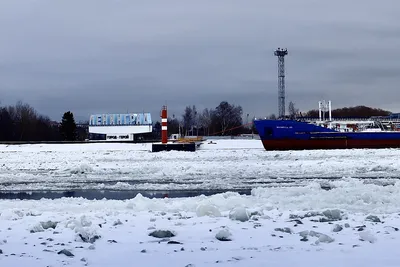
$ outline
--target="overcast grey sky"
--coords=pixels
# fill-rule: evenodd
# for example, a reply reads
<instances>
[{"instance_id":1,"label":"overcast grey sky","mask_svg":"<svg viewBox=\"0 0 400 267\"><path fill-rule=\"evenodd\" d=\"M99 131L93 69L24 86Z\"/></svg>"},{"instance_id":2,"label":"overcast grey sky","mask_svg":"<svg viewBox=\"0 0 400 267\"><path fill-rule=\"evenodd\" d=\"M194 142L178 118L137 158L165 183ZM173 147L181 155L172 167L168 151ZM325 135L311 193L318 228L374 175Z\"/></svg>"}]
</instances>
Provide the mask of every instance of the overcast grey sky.
<instances>
[{"instance_id":1,"label":"overcast grey sky","mask_svg":"<svg viewBox=\"0 0 400 267\"><path fill-rule=\"evenodd\" d=\"M59 121L64 111L72 110L78 120L87 118L93 113L151 112L154 120L158 119L161 106L167 102L170 114L181 115L186 105L196 105L199 109L216 106L223 100L242 106L245 114L249 113L251 117L277 113L277 61L272 52L278 47L287 47L290 53L286 58L286 104L291 100L303 111L317 107L317 101L324 99L333 101L333 108L365 104L400 112L400 15L400 0L337 0L333 1L311 0L282 0L278 1L256 0L70 0L0 0L0 104L13 104L19 100L29 103L41 113Z\"/></svg>"}]
</instances>

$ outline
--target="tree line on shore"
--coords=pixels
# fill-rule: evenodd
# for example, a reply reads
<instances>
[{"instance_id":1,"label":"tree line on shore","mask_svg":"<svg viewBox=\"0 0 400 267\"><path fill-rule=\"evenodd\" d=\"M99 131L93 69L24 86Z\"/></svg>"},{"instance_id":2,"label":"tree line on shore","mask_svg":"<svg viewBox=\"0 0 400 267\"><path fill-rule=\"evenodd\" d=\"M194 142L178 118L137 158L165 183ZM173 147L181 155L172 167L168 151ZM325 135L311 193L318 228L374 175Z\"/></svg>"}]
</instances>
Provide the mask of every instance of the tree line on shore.
<instances>
[{"instance_id":1,"label":"tree line on shore","mask_svg":"<svg viewBox=\"0 0 400 267\"><path fill-rule=\"evenodd\" d=\"M332 116L333 118L338 117L350 117L363 118L367 118L375 116L388 116L392 114L392 112L385 110L377 108L373 108L365 106L358 106L354 107L348 107L340 108L332 110ZM316 110L311 110L306 113L305 116L308 117L318 117L319 115L319 111L315 109Z\"/></svg>"},{"instance_id":2,"label":"tree line on shore","mask_svg":"<svg viewBox=\"0 0 400 267\"><path fill-rule=\"evenodd\" d=\"M175 116L174 114L168 118L168 134L180 134L183 136L197 136L220 135L238 135L252 132L252 127L251 123L247 125L243 125L243 110L241 106L228 103L227 101L223 101L215 108L206 108L201 111L198 111L195 105L190 106L186 106L182 116ZM157 121L154 127L158 134L161 130L161 125L159 121Z\"/></svg>"},{"instance_id":3,"label":"tree line on shore","mask_svg":"<svg viewBox=\"0 0 400 267\"><path fill-rule=\"evenodd\" d=\"M77 127L72 112L65 112L60 123L58 122L51 121L49 117L39 114L33 107L26 103L20 101L14 106L6 106L0 107L0 141L19 141L23 142L36 141L67 141L82 140L86 138L86 130L81 127Z\"/></svg>"},{"instance_id":4,"label":"tree line on shore","mask_svg":"<svg viewBox=\"0 0 400 267\"><path fill-rule=\"evenodd\" d=\"M0 106L0 141L66 141L85 140L88 136L88 130L86 126L76 124L73 113L70 111L65 112L60 122L51 121L49 117L40 114L32 107L29 104L18 102L13 106ZM193 105L186 106L183 114L175 116L174 114L168 118L168 135L180 133L183 136L231 135L248 134L257 133L253 123L253 118L249 118L249 113L244 116L242 106L231 104L226 101L222 101L216 108L206 108L200 111ZM357 106L355 107L346 107L332 110L332 117L360 117L387 116L391 114L390 111L363 106ZM319 117L319 110L312 110L302 113L296 108L294 103L290 101L288 112L290 117ZM158 139L161 135L161 124L159 120L153 124L153 132L141 135L145 139ZM266 118L276 119L276 115L272 114Z\"/></svg>"}]
</instances>

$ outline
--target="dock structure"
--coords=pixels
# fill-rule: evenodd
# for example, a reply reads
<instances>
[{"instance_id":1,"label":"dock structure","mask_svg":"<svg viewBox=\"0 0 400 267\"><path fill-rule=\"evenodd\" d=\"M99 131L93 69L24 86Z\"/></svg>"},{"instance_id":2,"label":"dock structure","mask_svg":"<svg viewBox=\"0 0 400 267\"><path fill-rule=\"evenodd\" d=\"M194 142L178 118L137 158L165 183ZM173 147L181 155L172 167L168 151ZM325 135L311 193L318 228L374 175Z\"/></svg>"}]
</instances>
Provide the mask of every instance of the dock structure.
<instances>
[{"instance_id":1,"label":"dock structure","mask_svg":"<svg viewBox=\"0 0 400 267\"><path fill-rule=\"evenodd\" d=\"M167 144L161 143L153 143L152 146L152 152L171 151L180 151L195 152L196 150L196 144L193 142L189 142L191 143L165 143Z\"/></svg>"},{"instance_id":2,"label":"dock structure","mask_svg":"<svg viewBox=\"0 0 400 267\"><path fill-rule=\"evenodd\" d=\"M161 143L153 143L152 146L152 152L171 151L185 151L192 152L196 151L196 143L194 142L168 142L167 125L168 120L167 111L167 106L163 106L162 110L161 111L162 135L162 139Z\"/></svg>"}]
</instances>

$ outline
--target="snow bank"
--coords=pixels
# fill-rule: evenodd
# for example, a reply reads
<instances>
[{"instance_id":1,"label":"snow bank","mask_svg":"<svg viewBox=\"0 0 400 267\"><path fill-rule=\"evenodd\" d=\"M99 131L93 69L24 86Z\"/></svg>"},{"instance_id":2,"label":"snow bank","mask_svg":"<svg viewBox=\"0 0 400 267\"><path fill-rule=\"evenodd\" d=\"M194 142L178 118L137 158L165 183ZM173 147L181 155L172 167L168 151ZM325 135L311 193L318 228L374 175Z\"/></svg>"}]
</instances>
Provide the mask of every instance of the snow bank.
<instances>
[{"instance_id":1,"label":"snow bank","mask_svg":"<svg viewBox=\"0 0 400 267\"><path fill-rule=\"evenodd\" d=\"M207 197L203 196L180 199L150 199L139 196L128 201L105 200L65 199L30 201L19 201L1 200L0 222L0 261L3 266L21 266L25 264L32 266L132 266L132 260L138 266L162 266L167 262L169 266L205 266L217 264L221 266L293 266L313 266L318 265L332 267L339 261L346 266L396 266L398 259L396 253L400 238L400 232L395 226L400 223L397 202L383 204L382 207L373 206L368 210L349 200L338 199L333 203L333 198L327 197L331 192L310 187L311 198L306 202L304 197L295 202L296 194L285 190L278 196L289 200L271 202L271 193L278 195L279 190L272 192L259 189L250 196L241 196L235 193L228 193ZM340 216L336 216L336 211L322 209L322 207L341 206ZM341 227L340 231L334 232L330 220L334 220ZM371 221L366 216L371 213L378 218L380 222ZM314 204L316 196L319 196L319 205ZM385 211L397 211L393 213L381 213ZM338 193L343 193L342 189L338 189ZM344 210L344 203L349 210ZM373 195L376 201L379 196Z\"/></svg>"}]
</instances>

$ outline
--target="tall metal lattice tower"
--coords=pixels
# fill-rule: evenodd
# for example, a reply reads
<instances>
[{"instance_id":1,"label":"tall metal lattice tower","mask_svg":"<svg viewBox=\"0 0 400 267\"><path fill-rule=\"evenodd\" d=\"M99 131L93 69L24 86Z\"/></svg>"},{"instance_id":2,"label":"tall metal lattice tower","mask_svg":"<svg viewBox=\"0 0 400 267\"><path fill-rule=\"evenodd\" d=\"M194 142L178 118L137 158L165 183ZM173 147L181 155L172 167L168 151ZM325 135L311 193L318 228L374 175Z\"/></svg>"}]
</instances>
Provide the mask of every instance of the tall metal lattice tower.
<instances>
[{"instance_id":1,"label":"tall metal lattice tower","mask_svg":"<svg viewBox=\"0 0 400 267\"><path fill-rule=\"evenodd\" d=\"M285 71L284 58L288 53L287 49L283 49L279 48L274 52L274 55L278 57L278 102L279 118L281 118L285 116Z\"/></svg>"}]
</instances>

